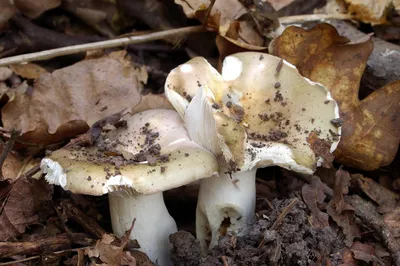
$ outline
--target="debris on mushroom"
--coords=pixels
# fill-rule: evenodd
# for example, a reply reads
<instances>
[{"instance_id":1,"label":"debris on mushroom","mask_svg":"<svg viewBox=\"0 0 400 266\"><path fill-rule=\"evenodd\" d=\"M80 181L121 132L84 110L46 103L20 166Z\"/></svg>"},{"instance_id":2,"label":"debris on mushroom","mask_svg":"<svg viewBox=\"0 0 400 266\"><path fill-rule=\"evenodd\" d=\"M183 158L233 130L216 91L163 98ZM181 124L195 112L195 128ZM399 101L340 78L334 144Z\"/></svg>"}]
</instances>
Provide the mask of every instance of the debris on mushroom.
<instances>
[{"instance_id":1,"label":"debris on mushroom","mask_svg":"<svg viewBox=\"0 0 400 266\"><path fill-rule=\"evenodd\" d=\"M221 76L204 58L195 58L173 70L168 76L165 87L166 96L184 119L191 139L211 151L219 158L220 164L219 177L202 180L200 190L197 209L196 226L197 236L201 243L203 251L214 246L222 232L241 229L253 219L255 206L255 174L257 168L276 165L303 174L312 174L318 166L325 160L320 154L332 153L338 144L341 132L340 125L331 121L339 121L339 108L326 88L300 75L294 66L275 56L254 52L244 52L225 57ZM316 148L311 146L307 139L314 134L329 149L315 153ZM184 91L193 98L190 102L185 100ZM212 108L216 104L221 108Z\"/></svg>"},{"instance_id":2,"label":"debris on mushroom","mask_svg":"<svg viewBox=\"0 0 400 266\"><path fill-rule=\"evenodd\" d=\"M41 168L48 182L59 186L74 193L93 195L109 194L111 218L114 233L121 237L130 226L134 218L136 218L135 226L131 234L132 239L138 239L142 251L146 253L152 261L162 265L170 265L169 250L170 246L168 236L177 230L175 222L168 212L164 204L162 192L174 188L179 187L200 179L216 175L218 170L218 165L214 155L190 139L181 119L175 111L163 109L152 109L126 117L126 127L119 127L102 134L96 141L95 145L91 147L83 147L71 146L56 151L41 161Z\"/></svg>"}]
</instances>

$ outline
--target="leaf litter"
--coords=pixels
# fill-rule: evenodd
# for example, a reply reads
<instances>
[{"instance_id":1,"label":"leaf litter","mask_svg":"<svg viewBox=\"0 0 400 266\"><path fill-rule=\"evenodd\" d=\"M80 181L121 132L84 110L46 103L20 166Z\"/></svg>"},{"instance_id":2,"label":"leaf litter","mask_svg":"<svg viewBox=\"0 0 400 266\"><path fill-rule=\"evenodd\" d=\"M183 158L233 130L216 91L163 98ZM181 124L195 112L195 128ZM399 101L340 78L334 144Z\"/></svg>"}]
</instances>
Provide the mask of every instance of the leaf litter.
<instances>
[{"instance_id":1,"label":"leaf litter","mask_svg":"<svg viewBox=\"0 0 400 266\"><path fill-rule=\"evenodd\" d=\"M112 235L107 201L105 197L78 196L49 185L37 176L25 171L36 164L46 153L64 146L103 145L102 134L112 126L123 126L123 115L155 108L173 108L162 93L163 82L169 71L194 56L204 56L216 67L229 54L246 51L269 51L296 66L302 75L327 87L339 105L341 119L330 122L342 129L340 147L332 154L327 143L322 143L316 134L310 134L308 140L315 154L325 159L315 176L299 176L277 168L258 170L257 207L254 222L241 231L225 233L219 240L218 245L206 254L201 254L199 242L195 239L194 216L197 191L186 194L186 189L165 196L167 207L177 222L179 231L169 237L172 246L171 257L174 265L354 265L361 263L377 265L400 265L400 218L398 188L399 173L394 170L400 137L399 112L399 80L392 62L400 38L382 46L378 38L370 39L370 35L350 40L339 34L346 27L357 32L356 25L331 22L338 28L320 22L313 27L301 22L295 26L279 25L279 17L283 14L299 15L300 10L319 8L327 3L317 14L352 14L357 21L371 24L378 37L382 36L382 29L396 28L396 17L400 14L397 1L382 1L375 5L372 1L310 1L306 4L299 0L279 1L206 1L200 0L176 1L177 4L158 1L153 10L141 2L109 1L103 4L90 0L84 2L47 0L37 3L22 0L8 3L0 11L0 30L5 30L0 37L0 57L112 38L121 34L147 34L139 31L157 30L189 25L186 17L195 18L218 36L202 33L134 46L119 51L107 49L38 62L0 67L0 105L1 111L0 146L4 149L13 129L21 130L22 136L17 138L13 149L8 152L2 167L3 179L0 184L0 254L6 255L0 262L11 262L25 259L35 265L41 261L69 265L154 265L139 249L140 243L130 240L128 233L119 239ZM108 159L121 156L105 144ZM148 155L139 160L150 161ZM32 44L29 48L23 40Z\"/></svg>"}]
</instances>

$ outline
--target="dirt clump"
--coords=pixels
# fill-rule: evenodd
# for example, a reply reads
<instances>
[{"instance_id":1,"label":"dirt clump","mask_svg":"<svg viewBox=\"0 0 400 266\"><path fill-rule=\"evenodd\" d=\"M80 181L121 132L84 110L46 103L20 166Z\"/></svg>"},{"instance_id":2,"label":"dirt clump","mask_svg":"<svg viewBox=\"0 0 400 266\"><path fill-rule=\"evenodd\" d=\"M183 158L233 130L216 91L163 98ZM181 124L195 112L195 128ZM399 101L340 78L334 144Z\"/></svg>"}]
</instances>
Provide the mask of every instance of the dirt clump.
<instances>
[{"instance_id":1,"label":"dirt clump","mask_svg":"<svg viewBox=\"0 0 400 266\"><path fill-rule=\"evenodd\" d=\"M224 265L224 261L231 265L243 266L246 265L321 265L325 264L326 260L330 260L331 265L337 265L341 262L340 251L345 245L342 237L335 231L331 227L327 227L321 230L312 228L308 220L309 211L299 195L292 195L291 198L282 200L276 199L272 202L274 210L261 210L257 213L255 222L237 233L229 232L220 238L217 246L210 250L207 256L202 256L200 252L200 247L198 242L190 233L184 232L179 232L171 236L170 240L174 247L172 253L172 259L175 265L199 265L203 266L220 265ZM270 229L282 211L296 196L298 198L298 202L284 218L281 223L272 230ZM264 241L263 245L259 244Z\"/></svg>"}]
</instances>

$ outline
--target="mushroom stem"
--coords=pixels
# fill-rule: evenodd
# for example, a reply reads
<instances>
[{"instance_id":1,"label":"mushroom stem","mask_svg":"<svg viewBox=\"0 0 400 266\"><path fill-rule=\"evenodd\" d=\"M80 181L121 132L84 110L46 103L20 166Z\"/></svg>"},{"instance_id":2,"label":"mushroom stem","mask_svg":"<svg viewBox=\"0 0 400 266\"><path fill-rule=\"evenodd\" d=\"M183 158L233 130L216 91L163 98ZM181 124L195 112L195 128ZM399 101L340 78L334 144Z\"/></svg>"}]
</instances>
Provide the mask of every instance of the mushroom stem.
<instances>
[{"instance_id":1,"label":"mushroom stem","mask_svg":"<svg viewBox=\"0 0 400 266\"><path fill-rule=\"evenodd\" d=\"M238 230L243 228L252 221L255 212L256 190L255 182L256 168L249 171L237 172L230 175L226 167L221 167L219 173L219 177L212 177L201 181L197 207L196 212L196 231L197 237L200 242L203 253L206 253L210 249L216 245L220 236L226 234L227 231Z\"/></svg>"},{"instance_id":2,"label":"mushroom stem","mask_svg":"<svg viewBox=\"0 0 400 266\"><path fill-rule=\"evenodd\" d=\"M131 239L136 239L141 247L140 250L147 254L151 261L159 265L166 266L172 265L170 258L170 253L171 245L169 242L169 235L178 231L175 221L170 215L164 203L162 192L150 195L129 195L123 192L113 192L109 194L110 211L113 230L116 235L120 237L129 229L134 218L136 218L135 224L130 236Z\"/></svg>"}]
</instances>

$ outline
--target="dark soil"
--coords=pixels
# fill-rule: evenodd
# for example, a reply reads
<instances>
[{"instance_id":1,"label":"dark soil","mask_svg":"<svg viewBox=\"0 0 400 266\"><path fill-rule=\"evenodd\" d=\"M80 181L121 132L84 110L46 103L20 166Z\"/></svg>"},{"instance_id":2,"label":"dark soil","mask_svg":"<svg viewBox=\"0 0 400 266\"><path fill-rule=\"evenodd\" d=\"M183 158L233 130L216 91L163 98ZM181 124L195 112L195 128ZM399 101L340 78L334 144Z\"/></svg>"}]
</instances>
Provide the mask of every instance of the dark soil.
<instances>
[{"instance_id":1,"label":"dark soil","mask_svg":"<svg viewBox=\"0 0 400 266\"><path fill-rule=\"evenodd\" d=\"M174 265L183 266L202 265L200 266L222 265L227 264L231 266L238 265L324 265L326 260L329 259L332 265L338 265L341 260L340 250L344 248L343 236L331 227L327 227L321 230L312 228L308 220L309 211L300 196L294 195L290 198L281 200L275 199L272 203L274 210L266 210L258 212L256 216L257 221L237 234L230 233L220 238L218 246L213 248L205 257L201 253L199 243L192 234L182 231L176 233L170 236L170 240L174 247L172 254L172 258ZM298 198L298 202L285 217L279 227L278 225L274 231L270 229L281 212L296 196ZM260 242L264 239L265 245L259 248Z\"/></svg>"}]
</instances>

